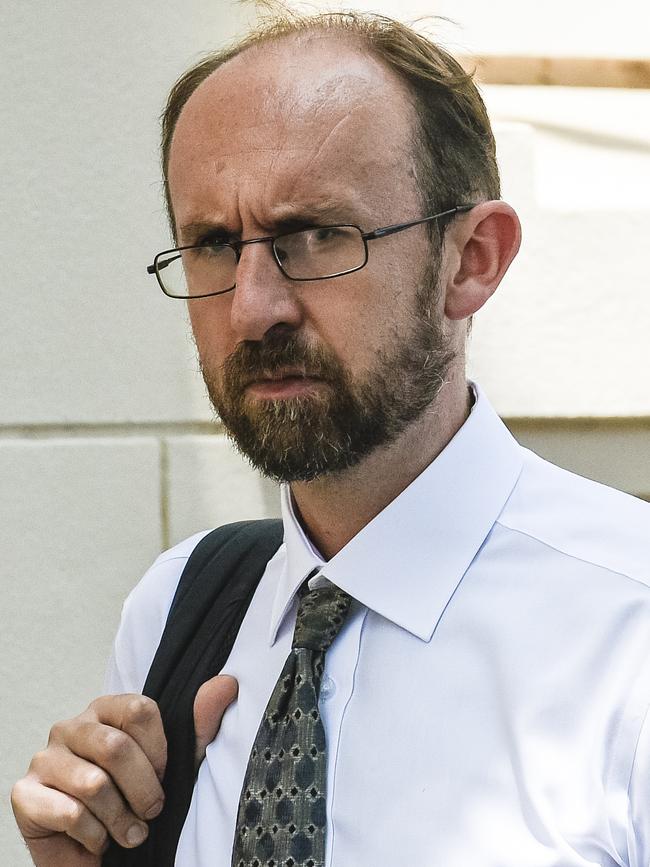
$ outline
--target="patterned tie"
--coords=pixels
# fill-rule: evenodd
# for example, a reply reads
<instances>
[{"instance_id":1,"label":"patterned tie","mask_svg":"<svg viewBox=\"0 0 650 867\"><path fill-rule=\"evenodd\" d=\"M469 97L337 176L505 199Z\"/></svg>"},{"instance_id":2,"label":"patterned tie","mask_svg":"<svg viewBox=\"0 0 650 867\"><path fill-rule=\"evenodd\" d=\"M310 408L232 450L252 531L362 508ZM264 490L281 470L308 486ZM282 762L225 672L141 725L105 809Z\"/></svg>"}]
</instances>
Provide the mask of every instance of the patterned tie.
<instances>
[{"instance_id":1,"label":"patterned tie","mask_svg":"<svg viewBox=\"0 0 650 867\"><path fill-rule=\"evenodd\" d=\"M299 605L292 647L267 706L252 748L241 794L231 867L323 867L325 855L326 809L326 749L324 728L319 714L318 703L325 653L338 633L347 615L351 599L346 593L333 585L304 592Z\"/></svg>"}]
</instances>

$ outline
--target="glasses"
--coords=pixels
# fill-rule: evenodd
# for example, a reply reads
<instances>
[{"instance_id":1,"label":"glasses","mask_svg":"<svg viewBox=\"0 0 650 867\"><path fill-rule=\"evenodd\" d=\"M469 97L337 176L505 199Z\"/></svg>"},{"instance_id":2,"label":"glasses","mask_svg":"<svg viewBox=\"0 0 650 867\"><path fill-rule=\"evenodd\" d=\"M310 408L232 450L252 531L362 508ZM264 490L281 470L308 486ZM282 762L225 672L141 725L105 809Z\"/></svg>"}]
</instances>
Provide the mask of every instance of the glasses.
<instances>
[{"instance_id":1,"label":"glasses","mask_svg":"<svg viewBox=\"0 0 650 867\"><path fill-rule=\"evenodd\" d=\"M163 251L157 254L152 264L147 267L147 273L155 275L162 290L169 297L181 299L194 299L219 295L233 290L236 286L236 272L242 249L245 245L257 243L271 243L274 259L283 275L292 281L309 281L329 279L358 271L366 265L368 260L368 242L379 239L415 226L471 210L476 205L468 204L458 206L435 215L409 222L379 228L365 233L356 225L318 226L272 236L229 242L209 239L197 245L185 246Z\"/></svg>"}]
</instances>

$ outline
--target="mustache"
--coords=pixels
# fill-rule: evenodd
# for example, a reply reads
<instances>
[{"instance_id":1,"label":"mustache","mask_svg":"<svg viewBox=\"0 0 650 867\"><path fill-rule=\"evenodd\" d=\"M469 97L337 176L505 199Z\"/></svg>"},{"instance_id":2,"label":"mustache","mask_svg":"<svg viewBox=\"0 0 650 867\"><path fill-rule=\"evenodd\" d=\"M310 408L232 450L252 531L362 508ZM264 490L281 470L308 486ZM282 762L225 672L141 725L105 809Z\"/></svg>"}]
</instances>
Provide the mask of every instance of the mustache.
<instances>
[{"instance_id":1,"label":"mustache","mask_svg":"<svg viewBox=\"0 0 650 867\"><path fill-rule=\"evenodd\" d=\"M321 348L310 346L295 335L268 334L259 341L242 341L223 363L224 381L232 388L244 388L252 382L256 380L287 368L297 368L304 376L317 378L326 381L339 380L342 374L341 366L334 357Z\"/></svg>"}]
</instances>

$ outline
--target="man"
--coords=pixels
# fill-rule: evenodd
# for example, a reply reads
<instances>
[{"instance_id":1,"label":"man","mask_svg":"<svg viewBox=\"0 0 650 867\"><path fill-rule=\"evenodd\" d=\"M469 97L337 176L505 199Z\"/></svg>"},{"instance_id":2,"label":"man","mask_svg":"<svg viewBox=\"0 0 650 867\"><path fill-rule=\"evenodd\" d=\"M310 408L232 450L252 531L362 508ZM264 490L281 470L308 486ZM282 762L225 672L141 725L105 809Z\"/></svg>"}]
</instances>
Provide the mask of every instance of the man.
<instances>
[{"instance_id":1,"label":"man","mask_svg":"<svg viewBox=\"0 0 650 867\"><path fill-rule=\"evenodd\" d=\"M159 255L154 270L168 294L186 297L204 377L213 404L240 449L266 474L281 481L285 541L266 568L221 676L205 683L195 701L198 777L175 859L179 867L240 864L311 865L414 864L495 867L650 863L650 731L644 721L650 698L650 516L646 504L551 466L515 443L477 385L465 381L465 344L469 320L493 294L519 247L520 227L514 210L500 200L493 142L481 100L470 81L447 55L399 24L370 16L327 16L279 22L185 76L172 95L165 118L163 156L172 227L185 267L174 272L175 252ZM139 845L160 808L167 746L155 704L139 697L182 571L198 536L161 555L126 603L104 696L77 718L54 726L49 743L14 789L14 811L37 866L96 866L110 836L126 847ZM349 607L325 656L318 708L326 735L326 814L303 856L237 856L260 722L291 650L306 581L308 595L333 586L346 592ZM259 837L280 833L260 820Z\"/></svg>"}]
</instances>

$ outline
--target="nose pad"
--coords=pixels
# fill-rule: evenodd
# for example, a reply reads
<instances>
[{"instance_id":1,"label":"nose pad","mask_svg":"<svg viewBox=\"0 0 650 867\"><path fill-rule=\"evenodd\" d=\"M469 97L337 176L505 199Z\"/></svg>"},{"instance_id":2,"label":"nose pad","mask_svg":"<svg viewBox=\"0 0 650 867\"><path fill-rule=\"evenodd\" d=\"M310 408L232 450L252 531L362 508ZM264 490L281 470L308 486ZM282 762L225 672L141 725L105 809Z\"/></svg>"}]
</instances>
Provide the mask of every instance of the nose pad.
<instances>
[{"instance_id":1,"label":"nose pad","mask_svg":"<svg viewBox=\"0 0 650 867\"><path fill-rule=\"evenodd\" d=\"M272 246L271 252L275 262L279 264L281 271L284 264L288 258L288 252L281 247L277 242L274 247Z\"/></svg>"}]
</instances>

